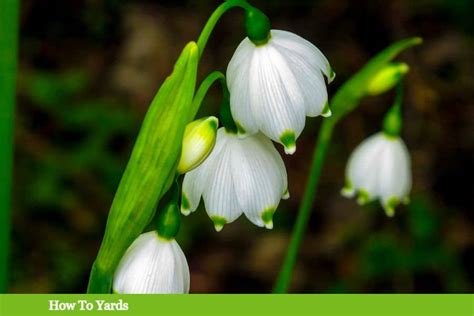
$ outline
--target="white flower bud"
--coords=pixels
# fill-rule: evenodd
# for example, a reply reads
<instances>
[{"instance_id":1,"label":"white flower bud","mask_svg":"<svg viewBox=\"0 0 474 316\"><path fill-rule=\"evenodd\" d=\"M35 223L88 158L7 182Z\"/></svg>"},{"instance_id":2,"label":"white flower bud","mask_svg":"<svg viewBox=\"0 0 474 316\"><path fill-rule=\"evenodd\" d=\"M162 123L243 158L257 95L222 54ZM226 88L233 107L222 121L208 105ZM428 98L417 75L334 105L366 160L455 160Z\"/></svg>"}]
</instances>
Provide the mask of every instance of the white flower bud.
<instances>
[{"instance_id":1,"label":"white flower bud","mask_svg":"<svg viewBox=\"0 0 474 316\"><path fill-rule=\"evenodd\" d=\"M156 231L152 231L141 235L130 246L119 264L114 276L113 285L114 292L121 294L180 294L189 293L190 279L189 268L184 254L175 240L166 240L159 237Z\"/></svg>"},{"instance_id":2,"label":"white flower bud","mask_svg":"<svg viewBox=\"0 0 474 316\"><path fill-rule=\"evenodd\" d=\"M178 164L177 171L182 174L186 173L200 165L205 160L212 150L215 144L218 122L218 118L211 116L209 117L200 119L189 123L186 127L183 139L181 156Z\"/></svg>"}]
</instances>

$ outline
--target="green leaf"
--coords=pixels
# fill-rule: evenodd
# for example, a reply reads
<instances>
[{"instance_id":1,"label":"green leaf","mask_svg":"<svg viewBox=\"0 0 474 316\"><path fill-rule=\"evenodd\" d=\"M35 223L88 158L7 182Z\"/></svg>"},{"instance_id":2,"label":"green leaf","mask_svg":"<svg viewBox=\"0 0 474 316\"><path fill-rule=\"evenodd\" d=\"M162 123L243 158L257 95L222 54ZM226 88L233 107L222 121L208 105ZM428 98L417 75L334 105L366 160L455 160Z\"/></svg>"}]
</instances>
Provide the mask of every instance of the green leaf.
<instances>
[{"instance_id":1,"label":"green leaf","mask_svg":"<svg viewBox=\"0 0 474 316\"><path fill-rule=\"evenodd\" d=\"M170 187L175 175L177 162L180 152L185 126L192 120L192 116L195 111L192 107L192 103L195 87L198 62L198 49L196 43L190 42L184 49L176 63L173 72L164 82L154 99L146 115L125 171L121 180L110 210L104 237L99 253L92 269L88 292L97 293L109 293L114 271L127 248L150 222L154 215L156 206L162 196Z\"/></svg>"}]
</instances>

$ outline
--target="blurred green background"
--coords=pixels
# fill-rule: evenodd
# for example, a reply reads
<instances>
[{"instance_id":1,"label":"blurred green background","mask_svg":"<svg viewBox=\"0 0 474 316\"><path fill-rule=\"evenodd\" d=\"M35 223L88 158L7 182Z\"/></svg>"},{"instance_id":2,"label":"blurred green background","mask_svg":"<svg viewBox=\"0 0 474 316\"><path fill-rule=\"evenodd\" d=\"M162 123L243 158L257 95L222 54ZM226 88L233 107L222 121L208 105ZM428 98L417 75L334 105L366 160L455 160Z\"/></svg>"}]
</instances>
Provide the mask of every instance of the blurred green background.
<instances>
[{"instance_id":1,"label":"blurred green background","mask_svg":"<svg viewBox=\"0 0 474 316\"><path fill-rule=\"evenodd\" d=\"M410 64L411 70L406 79L403 137L412 155L414 182L411 205L398 209L395 219L387 218L377 202L362 208L340 196L346 160L356 145L379 129L381 118L392 102L393 93L365 99L360 107L338 126L323 173L311 221L295 270L291 291L327 293L346 292L472 292L474 281L473 192L474 122L474 18L474 2L469 0L448 1L438 0L351 1L345 0L305 1L251 1L269 15L274 27L292 31L313 42L326 54L338 76L330 88L330 95L377 52L392 42L405 37L423 36L425 44L403 54L400 59ZM108 210L144 114L156 90L169 72L180 50L188 40L195 39L218 1L23 0L22 5L18 105L16 118L12 253L10 292L31 293L54 292L85 292L89 271L101 241ZM275 216L275 228L270 231L258 228L242 217L217 234L202 208L184 219L179 239L190 265L193 292L259 293L269 292L279 270L305 184L315 139L321 117L308 119L294 156L283 156L288 169L291 198L282 202ZM235 10L224 16L210 40L200 67L200 78L212 70L224 70L243 34L241 11ZM201 109L201 115L217 113L221 92L215 87Z\"/></svg>"}]
</instances>

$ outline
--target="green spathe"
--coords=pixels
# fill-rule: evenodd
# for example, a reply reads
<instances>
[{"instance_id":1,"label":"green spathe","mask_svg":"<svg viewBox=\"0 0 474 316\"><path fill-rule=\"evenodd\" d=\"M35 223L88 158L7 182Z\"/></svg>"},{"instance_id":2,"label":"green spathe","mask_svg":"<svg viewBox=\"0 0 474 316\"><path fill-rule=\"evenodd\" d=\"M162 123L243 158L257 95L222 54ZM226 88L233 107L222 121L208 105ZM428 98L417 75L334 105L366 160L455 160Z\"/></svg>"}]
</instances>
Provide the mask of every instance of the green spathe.
<instances>
[{"instance_id":1,"label":"green spathe","mask_svg":"<svg viewBox=\"0 0 474 316\"><path fill-rule=\"evenodd\" d=\"M191 108L195 89L198 60L198 48L195 42L190 42L183 50L174 67L172 74L166 79L153 100L145 118L125 171L122 177L111 207L102 244L95 262L92 268L88 289L88 293L109 293L113 274L123 254L129 246L150 222L154 215L156 207L160 198L170 187L174 178L185 126L191 121L196 110Z\"/></svg>"}]
</instances>

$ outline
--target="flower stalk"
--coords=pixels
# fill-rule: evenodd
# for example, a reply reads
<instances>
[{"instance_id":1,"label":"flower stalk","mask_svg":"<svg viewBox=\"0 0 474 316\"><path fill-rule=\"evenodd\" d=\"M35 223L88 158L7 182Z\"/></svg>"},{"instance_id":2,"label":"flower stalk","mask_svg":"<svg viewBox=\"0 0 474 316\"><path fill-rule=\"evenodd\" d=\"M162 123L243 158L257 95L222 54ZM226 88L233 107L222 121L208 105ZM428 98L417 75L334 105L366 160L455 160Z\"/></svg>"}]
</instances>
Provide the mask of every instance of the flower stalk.
<instances>
[{"instance_id":1,"label":"flower stalk","mask_svg":"<svg viewBox=\"0 0 474 316\"><path fill-rule=\"evenodd\" d=\"M395 137L399 136L402 126L401 107L403 96L403 86L400 81L397 86L397 90L395 100L393 105L390 109L385 116L383 120L383 130L385 134L390 136Z\"/></svg>"},{"instance_id":2,"label":"flower stalk","mask_svg":"<svg viewBox=\"0 0 474 316\"><path fill-rule=\"evenodd\" d=\"M291 279L293 270L301 243L306 230L315 198L319 179L331 139L334 126L343 118L357 107L362 98L367 95L367 87L375 75L381 70L393 59L404 50L412 46L421 44L422 40L419 38L409 38L393 44L378 54L373 58L358 72L339 88L332 100L331 107L333 112L332 116L324 120L320 128L319 134L314 151L310 172L302 203L301 203L291 237L287 253L273 290L274 293L283 293L287 292Z\"/></svg>"}]
</instances>

